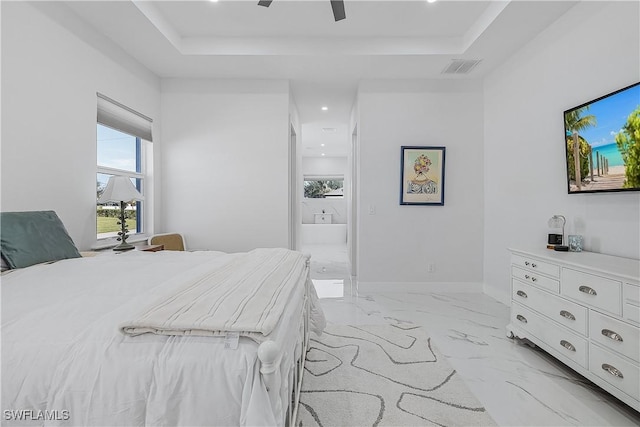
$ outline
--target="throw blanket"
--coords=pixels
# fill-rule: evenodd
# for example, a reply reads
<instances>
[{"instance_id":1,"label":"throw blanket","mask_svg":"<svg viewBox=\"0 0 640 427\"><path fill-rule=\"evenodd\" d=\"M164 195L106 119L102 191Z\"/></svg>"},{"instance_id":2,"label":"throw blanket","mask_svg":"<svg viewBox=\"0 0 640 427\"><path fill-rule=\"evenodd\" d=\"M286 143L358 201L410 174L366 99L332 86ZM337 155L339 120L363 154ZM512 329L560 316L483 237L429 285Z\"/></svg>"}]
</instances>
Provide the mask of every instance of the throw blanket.
<instances>
[{"instance_id":1,"label":"throw blanket","mask_svg":"<svg viewBox=\"0 0 640 427\"><path fill-rule=\"evenodd\" d=\"M222 336L229 332L237 332L242 336L250 337L259 343L275 328L296 286L305 286L308 275L308 257L298 252L285 249L257 249L246 253L233 255L227 263L181 285L168 295L164 296L147 308L135 319L122 325L121 329L123 333L133 336L145 333L153 333L163 335L183 335Z\"/></svg>"}]
</instances>

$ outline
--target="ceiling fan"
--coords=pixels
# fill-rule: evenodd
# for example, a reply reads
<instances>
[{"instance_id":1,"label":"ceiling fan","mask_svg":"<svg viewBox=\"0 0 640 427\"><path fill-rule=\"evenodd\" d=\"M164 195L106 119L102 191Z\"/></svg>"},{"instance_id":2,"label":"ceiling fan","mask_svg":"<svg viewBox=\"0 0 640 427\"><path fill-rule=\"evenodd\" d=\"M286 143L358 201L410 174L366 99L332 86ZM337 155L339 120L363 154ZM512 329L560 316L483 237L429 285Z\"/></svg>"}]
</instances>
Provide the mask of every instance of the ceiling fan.
<instances>
[{"instance_id":1,"label":"ceiling fan","mask_svg":"<svg viewBox=\"0 0 640 427\"><path fill-rule=\"evenodd\" d=\"M330 0L331 5L333 12L334 18L336 22L342 20L346 18L345 9L343 0ZM259 6L269 7L273 0L260 0L258 3Z\"/></svg>"}]
</instances>

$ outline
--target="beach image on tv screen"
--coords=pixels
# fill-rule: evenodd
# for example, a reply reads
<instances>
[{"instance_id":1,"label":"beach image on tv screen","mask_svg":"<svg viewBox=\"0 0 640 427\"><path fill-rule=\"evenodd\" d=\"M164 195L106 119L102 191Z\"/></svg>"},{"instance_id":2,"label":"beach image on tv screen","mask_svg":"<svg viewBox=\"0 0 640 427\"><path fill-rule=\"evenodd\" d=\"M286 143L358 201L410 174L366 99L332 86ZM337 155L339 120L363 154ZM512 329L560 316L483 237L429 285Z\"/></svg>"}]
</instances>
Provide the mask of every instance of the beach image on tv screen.
<instances>
[{"instance_id":1,"label":"beach image on tv screen","mask_svg":"<svg viewBox=\"0 0 640 427\"><path fill-rule=\"evenodd\" d=\"M564 112L566 145L567 168L569 184L569 193L586 192L640 190L640 83L639 83Z\"/></svg>"}]
</instances>

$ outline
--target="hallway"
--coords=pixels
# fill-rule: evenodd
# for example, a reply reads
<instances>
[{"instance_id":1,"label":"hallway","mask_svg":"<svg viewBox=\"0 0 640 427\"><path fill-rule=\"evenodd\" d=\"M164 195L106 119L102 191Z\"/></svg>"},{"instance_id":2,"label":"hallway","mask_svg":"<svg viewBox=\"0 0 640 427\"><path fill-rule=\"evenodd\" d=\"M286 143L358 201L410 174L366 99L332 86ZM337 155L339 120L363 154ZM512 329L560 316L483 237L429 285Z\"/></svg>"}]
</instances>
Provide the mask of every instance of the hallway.
<instances>
[{"instance_id":1,"label":"hallway","mask_svg":"<svg viewBox=\"0 0 640 427\"><path fill-rule=\"evenodd\" d=\"M352 295L352 286L351 277L349 271L349 264L346 244L320 244L316 245L305 245L302 249L303 253L311 254L311 278L316 288L319 298L339 298Z\"/></svg>"}]
</instances>

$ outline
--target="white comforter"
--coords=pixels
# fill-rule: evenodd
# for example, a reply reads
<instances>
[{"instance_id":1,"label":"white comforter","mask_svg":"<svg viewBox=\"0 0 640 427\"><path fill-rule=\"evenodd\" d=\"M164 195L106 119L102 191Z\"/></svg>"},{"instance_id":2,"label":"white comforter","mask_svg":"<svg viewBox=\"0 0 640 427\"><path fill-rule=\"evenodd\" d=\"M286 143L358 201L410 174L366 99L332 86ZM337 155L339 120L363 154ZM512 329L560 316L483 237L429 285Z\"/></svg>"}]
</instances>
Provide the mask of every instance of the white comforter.
<instances>
[{"instance_id":1,"label":"white comforter","mask_svg":"<svg viewBox=\"0 0 640 427\"><path fill-rule=\"evenodd\" d=\"M165 295L184 280L192 280L216 263L224 266L230 255L217 252L194 252L133 252L62 261L16 271L2 277L2 395L3 423L13 425L271 425L282 423L285 403L271 402L260 376L256 342L241 337L236 350L226 349L222 337L142 335L133 337L122 334L118 328L125 321L136 317L149 302ZM293 358L295 344L300 338L299 319L304 297L304 286L298 286L293 292L282 317L269 337L286 351L281 366L288 366ZM324 321L313 289L310 301L317 325ZM24 414L30 420L16 422L15 417Z\"/></svg>"}]
</instances>

